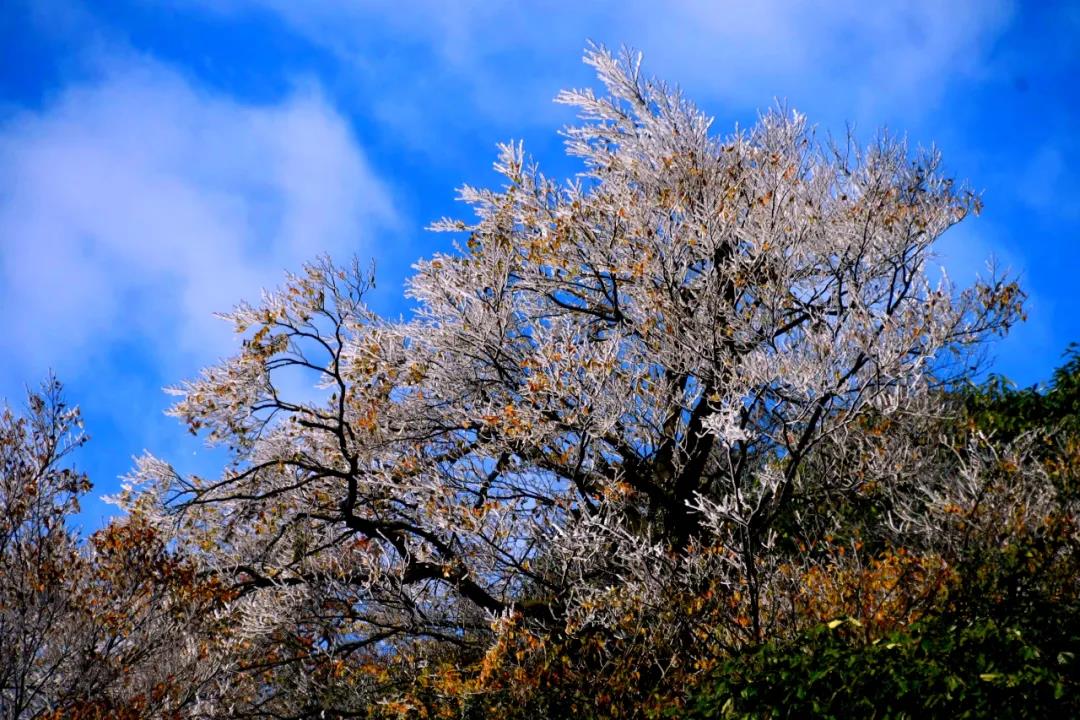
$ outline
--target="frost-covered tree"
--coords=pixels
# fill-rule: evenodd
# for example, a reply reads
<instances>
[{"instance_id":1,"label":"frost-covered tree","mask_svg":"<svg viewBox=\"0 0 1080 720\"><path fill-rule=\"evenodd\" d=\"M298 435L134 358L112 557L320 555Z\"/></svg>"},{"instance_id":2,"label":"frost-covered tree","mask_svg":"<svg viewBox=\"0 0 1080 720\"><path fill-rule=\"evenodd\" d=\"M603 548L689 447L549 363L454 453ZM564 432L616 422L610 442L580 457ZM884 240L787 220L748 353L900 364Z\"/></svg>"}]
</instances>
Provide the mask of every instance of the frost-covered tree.
<instances>
[{"instance_id":1,"label":"frost-covered tree","mask_svg":"<svg viewBox=\"0 0 1080 720\"><path fill-rule=\"evenodd\" d=\"M0 715L3 719L29 717L45 708L50 699L69 690L64 655L50 642L65 631L71 604L71 587L65 580L76 573L80 562L76 540L67 523L67 516L78 508L78 499L90 486L85 477L63 466L64 456L83 442L77 412L64 406L59 397L59 386L50 382L42 393L30 393L26 417L19 416L6 406L0 412Z\"/></svg>"},{"instance_id":2,"label":"frost-covered tree","mask_svg":"<svg viewBox=\"0 0 1080 720\"><path fill-rule=\"evenodd\" d=\"M649 637L660 646L695 638L700 628L666 610L677 597L708 597L721 614L709 616L725 648L756 642L782 631L793 611L783 590L815 533L829 533L834 512L871 480L848 469L851 462L900 462L872 452L863 460L822 450L879 436L884 422L914 423L937 412L931 397L986 336L1004 330L1020 313L1018 287L996 277L959 290L934 267L933 244L948 228L979 208L978 198L940 173L938 156L884 135L869 148L820 142L802 115L779 110L764 114L754 127L723 137L710 133L711 120L673 88L641 77L637 59L596 49L586 55L608 92L564 91L558 101L578 107L584 122L566 131L568 152L585 164L582 176L565 184L545 177L516 144L503 145L495 168L505 179L500 190L462 189L474 221L441 220L434 229L463 234L463 245L417 264L408 291L417 309L407 320L382 319L364 305L371 278L359 268L315 262L256 305L242 304L227 316L245 338L241 352L177 389L176 416L232 452L233 462L218 478L181 477L164 461L145 457L121 502L130 512L184 546L207 570L233 585L247 683L231 701L265 712L348 711L382 700L392 710L420 685L441 693L455 676L424 680L444 658L483 658L478 676L489 679L501 657L541 649L546 639ZM304 375L322 391L293 394Z\"/></svg>"},{"instance_id":3,"label":"frost-covered tree","mask_svg":"<svg viewBox=\"0 0 1080 720\"><path fill-rule=\"evenodd\" d=\"M0 717L4 720L44 719L92 720L178 717L181 710L198 709L200 693L211 691L220 657L214 633L221 630L213 616L230 594L219 580L200 574L195 566L167 550L163 537L137 518L115 520L83 542L72 524L81 497L91 488L88 477L72 468L70 455L85 442L79 410L64 403L59 383L50 379L39 392L29 392L26 411L20 415L7 407L0 408Z\"/></svg>"}]
</instances>

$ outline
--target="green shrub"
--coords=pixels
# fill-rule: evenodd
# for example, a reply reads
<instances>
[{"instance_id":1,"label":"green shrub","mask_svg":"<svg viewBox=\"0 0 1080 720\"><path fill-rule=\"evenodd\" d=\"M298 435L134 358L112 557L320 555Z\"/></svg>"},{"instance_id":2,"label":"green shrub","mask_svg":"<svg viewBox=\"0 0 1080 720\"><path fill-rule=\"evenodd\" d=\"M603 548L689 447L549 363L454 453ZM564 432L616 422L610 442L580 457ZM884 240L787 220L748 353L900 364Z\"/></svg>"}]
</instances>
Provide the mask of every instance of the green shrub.
<instances>
[{"instance_id":1,"label":"green shrub","mask_svg":"<svg viewBox=\"0 0 1080 720\"><path fill-rule=\"evenodd\" d=\"M1003 625L987 620L957 625L938 618L868 645L860 643L851 621L834 621L785 644L769 643L726 662L689 704L689 718L979 718L1036 717L1059 718L1080 716L1080 622L1050 620L1037 630ZM1058 632L1048 634L1051 622Z\"/></svg>"}]
</instances>

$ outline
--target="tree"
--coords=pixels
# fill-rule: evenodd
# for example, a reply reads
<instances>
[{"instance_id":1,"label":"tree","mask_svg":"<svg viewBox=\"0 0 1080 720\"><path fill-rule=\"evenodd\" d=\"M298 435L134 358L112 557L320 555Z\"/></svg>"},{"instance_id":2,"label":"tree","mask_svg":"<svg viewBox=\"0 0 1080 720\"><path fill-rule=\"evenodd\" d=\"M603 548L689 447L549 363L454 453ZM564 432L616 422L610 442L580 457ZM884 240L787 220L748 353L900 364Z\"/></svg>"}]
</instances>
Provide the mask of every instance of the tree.
<instances>
[{"instance_id":1,"label":"tree","mask_svg":"<svg viewBox=\"0 0 1080 720\"><path fill-rule=\"evenodd\" d=\"M77 412L65 406L59 398L59 384L49 381L40 393L30 394L28 417L19 417L6 406L0 415L0 579L0 705L3 718L25 718L42 709L65 683L63 668L66 659L46 641L64 631L71 602L68 574L80 564L76 542L65 520L78 506L78 497L90 488L86 477L62 466L62 458L84 442Z\"/></svg>"},{"instance_id":2,"label":"tree","mask_svg":"<svg viewBox=\"0 0 1080 720\"><path fill-rule=\"evenodd\" d=\"M79 507L79 498L92 488L87 477L68 465L69 455L86 442L78 409L63 402L60 383L50 378L39 392L28 393L27 413L21 417L5 406L0 414L0 719L44 718L82 720L165 718L199 708L199 695L217 675L216 657L211 659L212 633L222 629L212 614L230 594L215 578L200 577L194 565L166 549L163 537L137 517L114 520L84 543L69 523Z\"/></svg>"},{"instance_id":3,"label":"tree","mask_svg":"<svg viewBox=\"0 0 1080 720\"><path fill-rule=\"evenodd\" d=\"M1003 378L993 377L981 384L957 387L935 399L940 415L936 421L921 420L921 442L914 444L908 428L889 428L889 442L906 445L922 502L913 493L891 505L901 516L897 536L911 553L940 559L949 581L931 613L883 629L868 587L873 571L853 578L852 568L867 556L832 558L807 588L822 605L834 604L821 615L822 622L791 638L779 638L725 659L692 689L679 717L728 718L773 716L796 717L1071 717L1080 712L1080 533L1076 524L1080 483L1080 430L1075 413L1080 366L1074 344L1048 386L1015 389ZM872 533L876 518L865 499L848 520L847 532ZM919 579L909 574L905 589L893 587L890 602L904 601Z\"/></svg>"},{"instance_id":4,"label":"tree","mask_svg":"<svg viewBox=\"0 0 1080 720\"><path fill-rule=\"evenodd\" d=\"M558 101L578 107L585 122L566 131L569 153L585 162L582 178L559 185L526 161L521 145L504 144L495 167L507 183L500 191L464 188L460 195L478 214L474 223L444 219L435 229L466 234L464 246L419 263L408 289L418 308L408 321L382 319L363 304L372 279L358 268L317 261L257 305L242 304L227 316L246 340L240 353L180 387L174 413L209 441L229 447L234 461L218 478L181 477L164 460L144 458L121 503L239 594L232 606L248 654L236 664L252 679L248 700L259 713L286 715L418 710L422 693L471 695L505 677L528 686L526 667L550 667L556 646L603 667L609 642L641 660L626 675L645 687L671 669L800 630L805 613L791 595L846 509L871 487L866 469L907 462L878 441L884 425L934 416L936 391L963 373L972 348L1018 319L1022 294L1014 283L995 277L964 290L930 278L934 241L979 206L978 198L941 174L936 152L916 152L885 134L870 148L819 143L802 115L776 110L725 139L709 134L711 121L675 90L640 76L638 60L596 49L586 55L610 94L565 91ZM868 459L830 450L862 443L884 448ZM299 372L318 385L322 394L289 394Z\"/></svg>"}]
</instances>

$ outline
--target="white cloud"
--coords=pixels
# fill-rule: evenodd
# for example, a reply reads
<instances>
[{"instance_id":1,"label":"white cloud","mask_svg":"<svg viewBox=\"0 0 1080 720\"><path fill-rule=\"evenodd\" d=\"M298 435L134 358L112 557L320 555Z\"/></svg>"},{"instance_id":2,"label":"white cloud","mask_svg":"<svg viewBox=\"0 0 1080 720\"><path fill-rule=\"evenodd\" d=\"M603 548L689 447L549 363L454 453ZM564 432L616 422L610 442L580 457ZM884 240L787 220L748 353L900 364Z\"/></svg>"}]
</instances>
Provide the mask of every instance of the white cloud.
<instances>
[{"instance_id":1,"label":"white cloud","mask_svg":"<svg viewBox=\"0 0 1080 720\"><path fill-rule=\"evenodd\" d=\"M68 378L123 344L141 343L167 377L179 378L230 350L227 327L211 315L280 282L283 272L324 251L340 256L371 249L372 231L396 222L387 190L371 169L347 124L314 86L300 87L278 105L247 105L200 90L169 69L146 59L113 66L100 81L66 90L41 111L20 113L0 122L0 304L7 325L0 339L0 356L17 378L38 376L49 363Z\"/></svg>"},{"instance_id":2,"label":"white cloud","mask_svg":"<svg viewBox=\"0 0 1080 720\"><path fill-rule=\"evenodd\" d=\"M849 119L872 120L881 115L899 113L916 115L930 113L950 81L978 73L993 42L1010 18L1011 8L1007 0L968 0L946 3L930 0L869 3L858 0L843 0L827 3L769 0L753 3L721 3L695 0L673 4L671 12L661 12L657 5L637 5L637 25L648 28L645 41L662 58L669 58L676 78L714 91L720 99L760 105L762 90L790 96L803 104L816 97L824 108L836 103Z\"/></svg>"},{"instance_id":3,"label":"white cloud","mask_svg":"<svg viewBox=\"0 0 1080 720\"><path fill-rule=\"evenodd\" d=\"M464 97L484 116L504 114L546 123L551 119L528 102L531 93L556 88L567 80L565 70L578 56L587 37L615 45L627 43L645 50L650 70L685 85L693 98L715 100L740 109L762 108L780 95L808 110L876 124L889 116L910 120L932 113L951 82L980 75L996 38L1003 32L1013 14L1012 0L894 0L876 3L848 0L825 3L793 0L684 0L663 3L652 0L608 0L590 3L524 3L420 1L407 3L316 0L300 3L283 0L204 0L204 6L222 13L258 9L276 14L295 31L361 68L389 61L380 43L391 37L398 48L407 47L415 73L394 75L407 95L414 98L417 85L433 85L459 101ZM523 63L520 72L506 73L507 61Z\"/></svg>"}]
</instances>

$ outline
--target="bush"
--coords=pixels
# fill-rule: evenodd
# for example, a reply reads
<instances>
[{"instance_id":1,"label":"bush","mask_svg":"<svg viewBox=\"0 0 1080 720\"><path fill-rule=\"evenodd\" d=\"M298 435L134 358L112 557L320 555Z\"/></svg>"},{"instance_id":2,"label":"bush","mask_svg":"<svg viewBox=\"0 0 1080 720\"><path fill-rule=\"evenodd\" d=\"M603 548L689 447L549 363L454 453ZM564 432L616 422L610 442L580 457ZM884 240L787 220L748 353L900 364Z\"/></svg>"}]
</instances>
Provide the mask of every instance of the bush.
<instances>
[{"instance_id":1,"label":"bush","mask_svg":"<svg viewBox=\"0 0 1080 720\"><path fill-rule=\"evenodd\" d=\"M1076 661L1080 642L1080 627L1075 614L1062 611L1060 618L1045 618L1039 627L1023 627L984 620L958 625L943 618L927 621L868 645L857 641L861 634L851 621L832 621L786 643L768 643L722 664L707 686L690 700L688 718L769 718L792 717L839 718L926 718L1080 717L1080 664ZM1055 626L1057 633L1045 632Z\"/></svg>"}]
</instances>

